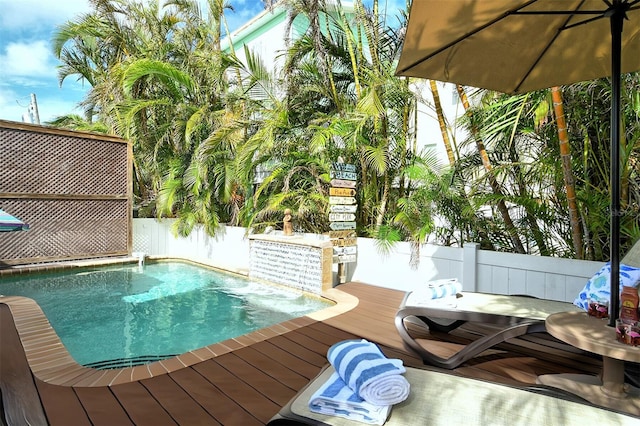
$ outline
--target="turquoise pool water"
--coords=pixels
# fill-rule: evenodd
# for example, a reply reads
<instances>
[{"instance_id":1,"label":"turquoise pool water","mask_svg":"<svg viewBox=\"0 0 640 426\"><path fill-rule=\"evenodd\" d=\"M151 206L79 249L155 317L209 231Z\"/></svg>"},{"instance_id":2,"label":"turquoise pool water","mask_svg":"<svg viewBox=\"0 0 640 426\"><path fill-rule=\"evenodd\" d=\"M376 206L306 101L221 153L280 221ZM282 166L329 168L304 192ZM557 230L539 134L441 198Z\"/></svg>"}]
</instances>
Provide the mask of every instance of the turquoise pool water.
<instances>
[{"instance_id":1,"label":"turquoise pool water","mask_svg":"<svg viewBox=\"0 0 640 426\"><path fill-rule=\"evenodd\" d=\"M296 291L254 282L240 277L182 262L156 262L144 266L106 267L12 277L0 280L0 294L25 296L33 299L39 304L69 352L79 364L101 367L113 367L138 364L179 354L322 309L331 304L318 298L304 295Z\"/></svg>"}]
</instances>

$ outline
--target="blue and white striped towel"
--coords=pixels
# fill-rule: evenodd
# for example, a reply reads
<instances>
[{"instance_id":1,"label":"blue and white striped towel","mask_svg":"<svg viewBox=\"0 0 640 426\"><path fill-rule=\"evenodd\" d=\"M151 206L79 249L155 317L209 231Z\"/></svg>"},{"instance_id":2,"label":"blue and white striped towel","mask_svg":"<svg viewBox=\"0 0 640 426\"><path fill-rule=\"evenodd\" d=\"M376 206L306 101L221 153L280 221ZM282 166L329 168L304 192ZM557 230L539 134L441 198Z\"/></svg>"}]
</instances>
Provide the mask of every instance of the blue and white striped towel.
<instances>
[{"instance_id":1,"label":"blue and white striped towel","mask_svg":"<svg viewBox=\"0 0 640 426\"><path fill-rule=\"evenodd\" d=\"M405 306L428 306L436 304L444 306L455 307L457 304L457 294L462 292L462 284L456 278L431 281L427 283L428 284L410 292L405 302Z\"/></svg>"},{"instance_id":2,"label":"blue and white striped towel","mask_svg":"<svg viewBox=\"0 0 640 426\"><path fill-rule=\"evenodd\" d=\"M328 360L345 383L359 396L369 403L376 405L391 405L402 402L409 396L410 384L402 374L406 371L400 359L390 359L385 356L376 345L363 339L364 340L347 340L333 345L328 352Z\"/></svg>"},{"instance_id":3,"label":"blue and white striped towel","mask_svg":"<svg viewBox=\"0 0 640 426\"><path fill-rule=\"evenodd\" d=\"M432 299L441 298L449 296L454 296L458 293L462 292L462 284L455 278L450 279L444 279L432 281L428 282L426 288L421 288L417 291L423 292L427 295L430 295Z\"/></svg>"},{"instance_id":4,"label":"blue and white striped towel","mask_svg":"<svg viewBox=\"0 0 640 426\"><path fill-rule=\"evenodd\" d=\"M391 407L390 405L379 406L371 404L367 402L346 385L337 372L334 372L331 376L310 398L309 407L310 411L326 415L330 415L371 424L383 425L389 414Z\"/></svg>"}]
</instances>

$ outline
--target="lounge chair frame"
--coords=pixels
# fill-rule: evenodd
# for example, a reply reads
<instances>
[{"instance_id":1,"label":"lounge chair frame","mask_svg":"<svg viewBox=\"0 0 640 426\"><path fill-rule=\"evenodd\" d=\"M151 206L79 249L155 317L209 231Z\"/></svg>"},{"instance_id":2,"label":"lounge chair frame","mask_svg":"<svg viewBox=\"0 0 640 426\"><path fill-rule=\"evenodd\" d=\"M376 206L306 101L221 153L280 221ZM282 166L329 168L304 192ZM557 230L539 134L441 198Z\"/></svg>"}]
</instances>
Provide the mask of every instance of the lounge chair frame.
<instances>
[{"instance_id":1,"label":"lounge chair frame","mask_svg":"<svg viewBox=\"0 0 640 426\"><path fill-rule=\"evenodd\" d=\"M498 344L513 338L532 333L546 332L545 323L546 318L553 313L582 310L570 303L519 295L502 295L482 293L464 292L456 300L455 306L451 306L447 301L437 299L427 303L422 301L416 302L412 299L414 292L407 292L395 317L395 325L406 346L416 352L425 363L448 369L453 369L484 351ZM434 331L448 333L469 322L483 323L502 327L493 333L479 338L449 358L442 358L430 352L411 336L407 327L409 322L419 327L424 327ZM620 262L640 269L640 240L638 239Z\"/></svg>"},{"instance_id":2,"label":"lounge chair frame","mask_svg":"<svg viewBox=\"0 0 640 426\"><path fill-rule=\"evenodd\" d=\"M452 306L437 300L427 304L412 305L411 291L405 297L395 317L395 325L406 346L419 355L425 363L442 368L453 369L490 348L508 340L527 334L545 332L544 319L552 313L580 309L569 303L539 299L526 296L511 296L477 293L463 293L462 297L456 299L457 303ZM418 343L409 332L409 323L419 327L425 327L433 331L448 333L469 322L483 323L498 327L493 333L483 336L468 344L460 351L448 358L443 358L434 354Z\"/></svg>"}]
</instances>

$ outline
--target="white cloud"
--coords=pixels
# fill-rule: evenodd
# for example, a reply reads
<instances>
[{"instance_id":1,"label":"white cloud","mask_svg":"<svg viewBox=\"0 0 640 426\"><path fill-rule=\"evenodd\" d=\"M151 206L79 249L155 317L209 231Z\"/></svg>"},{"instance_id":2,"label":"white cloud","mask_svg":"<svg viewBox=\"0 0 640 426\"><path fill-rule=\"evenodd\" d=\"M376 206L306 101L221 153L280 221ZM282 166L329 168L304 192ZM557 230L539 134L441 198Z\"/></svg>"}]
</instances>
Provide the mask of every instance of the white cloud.
<instances>
[{"instance_id":1,"label":"white cloud","mask_svg":"<svg viewBox=\"0 0 640 426\"><path fill-rule=\"evenodd\" d=\"M43 0L0 0L0 10L2 10L2 14L0 14L0 26L5 30L26 29L37 30L37 27L43 24L54 25L59 25L73 18L79 14L89 12L90 8L88 0L67 0L63 1Z\"/></svg>"},{"instance_id":2,"label":"white cloud","mask_svg":"<svg viewBox=\"0 0 640 426\"><path fill-rule=\"evenodd\" d=\"M4 78L21 77L51 77L56 75L54 59L50 52L48 42L41 40L27 43L19 42L9 43L6 47L5 51L0 54L0 61L3 65L2 73Z\"/></svg>"}]
</instances>

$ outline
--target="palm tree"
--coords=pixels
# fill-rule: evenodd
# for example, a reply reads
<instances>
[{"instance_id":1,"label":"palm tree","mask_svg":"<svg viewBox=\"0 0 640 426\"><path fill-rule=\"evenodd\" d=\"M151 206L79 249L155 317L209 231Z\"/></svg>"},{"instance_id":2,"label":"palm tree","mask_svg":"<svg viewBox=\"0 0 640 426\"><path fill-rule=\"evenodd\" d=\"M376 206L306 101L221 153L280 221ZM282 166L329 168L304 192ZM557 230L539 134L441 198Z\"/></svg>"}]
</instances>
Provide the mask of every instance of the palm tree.
<instances>
[{"instance_id":1,"label":"palm tree","mask_svg":"<svg viewBox=\"0 0 640 426\"><path fill-rule=\"evenodd\" d=\"M209 234L215 233L221 221L237 224L244 197L242 183L237 181L234 163L236 144L243 134L230 130L229 124L237 122L239 115L238 104L233 100L238 97L226 80L226 70L242 67L236 58L222 53L216 45L220 32L220 17L214 19L215 27L195 14L189 2L185 2L186 10L184 25L176 29L171 40L174 44L172 54L175 64L164 61L151 61L144 59L128 64L124 71L123 83L130 100L122 109L126 124L133 134L145 133L140 123L154 123L150 141L156 141L154 152L167 154L163 162L156 154L155 163L160 164L158 214L178 217L175 230L186 236L196 224L202 223ZM211 2L209 16L222 13L221 2Z\"/></svg>"},{"instance_id":2,"label":"palm tree","mask_svg":"<svg viewBox=\"0 0 640 426\"><path fill-rule=\"evenodd\" d=\"M248 226L263 229L268 226L280 226L284 210L288 208L294 212L294 225L297 231L324 232L328 225L327 215L328 163L323 150L317 148L321 132L315 132L318 121L309 119L309 115L319 113L313 110L313 100L309 98L300 108L291 108L298 101L291 98L281 99L278 95L278 82L273 73L269 73L259 57L246 50L247 63L245 84L247 94L254 87L259 87L264 99L245 99L248 113L249 128L254 129L239 147L236 158L237 170L242 181L248 184L257 183L252 197L242 213ZM267 174L262 179L256 176L257 170ZM313 85L313 81L307 80L307 88Z\"/></svg>"},{"instance_id":3,"label":"palm tree","mask_svg":"<svg viewBox=\"0 0 640 426\"><path fill-rule=\"evenodd\" d=\"M575 181L572 170L570 145L565 118L561 87L555 86L551 90L553 105L558 131L558 138L564 179L567 195L568 208L574 249L577 259L584 259L582 236L582 232L579 219L579 214L576 199Z\"/></svg>"},{"instance_id":4,"label":"palm tree","mask_svg":"<svg viewBox=\"0 0 640 426\"><path fill-rule=\"evenodd\" d=\"M272 200L298 200L294 206L263 200L255 217L267 217L259 211L279 204L281 209L288 207L294 211L315 212L326 206L326 196L329 164L339 156L358 165L359 181L358 199L359 203L358 222L361 229L374 230L392 217L387 215L388 209L406 189L406 183L397 189L392 186L403 180L401 171L407 164L407 132L413 97L406 81L395 77L395 54L399 48L401 40L397 33L382 27L377 16L376 1L370 14L359 1L354 4L354 19L349 19L341 8L328 10L316 9L313 2L295 2L298 8L293 12L307 16L310 22L325 22L324 30L319 32L312 31L293 42L289 49L286 67L287 95L282 102L272 97L263 105L261 129L246 143L247 152L242 158L254 160L251 166L265 165L266 159L282 167L287 166L300 172L299 156L307 157L305 161L315 165L314 172L309 171L309 183L316 193L307 192L307 197L321 197L315 200L315 209L299 208L310 204L299 198L286 197L273 191L274 182L279 182L274 188L291 188L283 184L283 176L295 176L280 168L274 168L274 174L255 193L263 195L267 187L271 188ZM311 222L298 217L298 223ZM314 223L328 223L314 219Z\"/></svg>"},{"instance_id":5,"label":"palm tree","mask_svg":"<svg viewBox=\"0 0 640 426\"><path fill-rule=\"evenodd\" d=\"M146 8L139 4L134 4L124 0L91 0L92 12L77 19L66 23L54 34L53 43L54 52L62 64L59 70L59 81L61 85L68 78L74 76L88 83L91 87L86 98L81 103L85 111L85 120L90 123L97 122L109 133L130 138L134 146L134 163L136 196L143 199L152 198L154 173L148 169L154 164L148 149L141 140L126 132L121 123L119 107L125 103L125 95L121 84L122 68L127 61L155 54L154 59L161 59L163 54L169 50L163 42L171 32L175 21L172 14L159 15L157 1ZM62 122L70 123L69 119L63 119ZM140 134L149 134L148 130ZM142 121L139 126L146 126Z\"/></svg>"},{"instance_id":6,"label":"palm tree","mask_svg":"<svg viewBox=\"0 0 640 426\"><path fill-rule=\"evenodd\" d=\"M494 173L492 164L487 153L484 142L478 132L477 127L473 124L474 120L473 117L470 117L471 121L470 132L475 143L484 168L487 173L486 177L496 198L496 204L511 240L513 248L519 253L526 253L517 230L514 224L504 198L503 190ZM457 85L457 89L462 103L467 114L471 115L471 108L465 90L461 85Z\"/></svg>"},{"instance_id":7,"label":"palm tree","mask_svg":"<svg viewBox=\"0 0 640 426\"><path fill-rule=\"evenodd\" d=\"M438 189L429 194L435 205L434 210L439 213L440 221L445 221L443 226L434 228L437 234L443 235L435 238L450 244L450 239L455 233L459 233L458 237L460 246L465 241L479 240L483 248L495 249L494 245L490 239L484 226L485 221L477 215L477 210L471 203L471 198L467 195L464 182L458 182L452 185L452 181L458 180L461 176L455 169L460 166L457 158L458 152L457 145L454 151L450 133L450 126L444 114L440 99L438 87L434 80L428 80L433 101L433 106L440 129L447 156L451 170L440 175L442 181L437 184ZM457 209L449 208L452 199L460 197L456 203ZM450 193L454 187L458 191L456 196ZM471 235L477 235L477 238L471 238ZM475 231L470 232L471 228Z\"/></svg>"},{"instance_id":8,"label":"palm tree","mask_svg":"<svg viewBox=\"0 0 640 426\"><path fill-rule=\"evenodd\" d=\"M125 41L129 38L117 17L121 14L123 2L103 0L91 0L94 12L64 24L55 33L53 39L53 48L54 54L62 63L58 72L58 78L60 86L68 78L75 75L78 79L87 83L91 88L86 99L81 103L85 110L85 119L90 122L94 120L94 115L100 112L100 100L97 95L98 87L109 80L109 72L112 67L126 58L128 50L125 46ZM111 132L115 134L115 126L108 124ZM108 119L108 114L103 114L102 119Z\"/></svg>"},{"instance_id":9,"label":"palm tree","mask_svg":"<svg viewBox=\"0 0 640 426\"><path fill-rule=\"evenodd\" d=\"M585 258L603 260L608 258L610 225L609 224L609 154L610 136L609 131L610 85L605 78L563 87L564 103L572 152L580 153L573 157L581 159L573 164L576 181L576 193L581 209L581 220L583 227ZM640 169L638 165L640 132L640 122L638 118L637 95L640 88L640 73L631 73L623 76L621 83L623 101L621 132L621 163L620 167L621 179L621 206L624 213L620 218L620 230L621 252L627 250L640 236L640 228L636 219L640 213Z\"/></svg>"},{"instance_id":10,"label":"palm tree","mask_svg":"<svg viewBox=\"0 0 640 426\"><path fill-rule=\"evenodd\" d=\"M61 81L75 74L89 81L92 88L85 103L90 114L95 114L106 123L111 132L129 139L133 142L137 180L138 196L153 200L158 195L157 214L179 217L176 229L184 235L197 223L204 223L208 232L213 233L219 221L237 217L239 198L231 188L243 186L233 184L229 176L220 177L220 173L234 173L228 165L234 157L232 149L220 156L219 151L198 148L204 140L215 139L215 133L225 122L228 100L233 98L226 79L226 69L242 66L235 57L222 54L219 48L221 16L227 3L219 0L209 0L208 20L204 18L196 0L174 0L166 2L163 8L154 0L145 5L124 0L92 0L93 12L63 27L55 38L55 49L64 65L61 69Z\"/></svg>"},{"instance_id":11,"label":"palm tree","mask_svg":"<svg viewBox=\"0 0 640 426\"><path fill-rule=\"evenodd\" d=\"M297 231L324 232L327 228L327 195L330 165L339 156L358 166L358 234L379 236L381 245L402 239L411 241L415 255L431 233L445 245L479 239L486 248L567 255L585 247L585 258L602 259L607 251L608 237L608 140L607 93L604 80L564 88L563 110L554 113L559 127L551 126L549 92L543 91L515 98L489 93L477 109L469 107L464 90L459 87L472 136L469 148L449 140L444 120L440 126L451 166L440 171L431 158L415 150L416 95L411 92L409 80L395 77L395 61L402 39L402 18L399 28L386 25L380 17L377 0L368 11L360 0L355 2L351 13L320 0L290 0L284 3L289 7L289 24L300 19L309 23L308 32L289 43L282 81L278 69L270 73L258 57L245 49L246 64L220 50L219 45L227 1L209 0L205 17L195 0L151 1L145 4L122 0L91 0L93 12L61 27L54 40L54 51L61 61L59 83L73 76L92 86L84 103L85 117L63 117L56 123L79 128L111 132L133 141L136 196L156 206L156 215L178 217L176 231L185 235L200 223L212 234L221 222L259 227L280 224L285 207L294 210ZM640 227L635 220L639 212L638 144L640 128L637 111L638 74L629 74L624 81L627 92L622 153L622 205L629 214L622 218L623 247L640 236ZM564 160L569 152L580 153L574 163ZM569 172L574 176L575 196L571 194ZM481 212L485 206L497 209L489 216ZM433 92L436 110L439 98L436 87ZM435 226L434 217L440 218L446 225Z\"/></svg>"},{"instance_id":12,"label":"palm tree","mask_svg":"<svg viewBox=\"0 0 640 426\"><path fill-rule=\"evenodd\" d=\"M430 88L433 99L436 116L440 129L448 160L450 165L453 166L456 160L449 136L449 127L446 121L441 104L440 99L438 88L435 80L429 80Z\"/></svg>"},{"instance_id":13,"label":"palm tree","mask_svg":"<svg viewBox=\"0 0 640 426\"><path fill-rule=\"evenodd\" d=\"M352 131L347 138L355 142L360 166L362 191L360 199L363 213L370 214L369 218L360 216L374 233L384 222L389 208L394 209L393 202L392 186L399 177L406 163L407 155L407 124L412 111L414 95L410 91L406 80L395 77L395 57L401 46L402 39L399 31L383 27L378 12L378 2L374 1L372 11L367 11L360 1L354 3L356 28L352 28L348 19L342 14L336 24L344 37L348 62L343 63L350 64L353 77L354 107L347 115L353 124ZM400 193L406 189L399 188Z\"/></svg>"}]
</instances>

